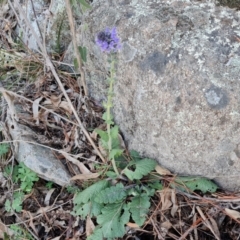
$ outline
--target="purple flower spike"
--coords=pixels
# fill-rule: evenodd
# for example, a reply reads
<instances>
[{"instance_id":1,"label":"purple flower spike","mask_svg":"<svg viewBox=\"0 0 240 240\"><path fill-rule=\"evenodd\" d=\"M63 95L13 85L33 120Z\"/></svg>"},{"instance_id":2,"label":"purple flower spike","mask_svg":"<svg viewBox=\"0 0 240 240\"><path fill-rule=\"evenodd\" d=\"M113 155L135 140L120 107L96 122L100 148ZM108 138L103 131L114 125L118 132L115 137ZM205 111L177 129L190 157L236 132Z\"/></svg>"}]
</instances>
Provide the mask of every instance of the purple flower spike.
<instances>
[{"instance_id":1,"label":"purple flower spike","mask_svg":"<svg viewBox=\"0 0 240 240\"><path fill-rule=\"evenodd\" d=\"M107 28L99 33L98 34L96 40L96 44L100 47L103 52L106 51L107 53L111 52L115 52L121 48L120 41L120 40L117 34L116 27L115 27L111 29Z\"/></svg>"}]
</instances>

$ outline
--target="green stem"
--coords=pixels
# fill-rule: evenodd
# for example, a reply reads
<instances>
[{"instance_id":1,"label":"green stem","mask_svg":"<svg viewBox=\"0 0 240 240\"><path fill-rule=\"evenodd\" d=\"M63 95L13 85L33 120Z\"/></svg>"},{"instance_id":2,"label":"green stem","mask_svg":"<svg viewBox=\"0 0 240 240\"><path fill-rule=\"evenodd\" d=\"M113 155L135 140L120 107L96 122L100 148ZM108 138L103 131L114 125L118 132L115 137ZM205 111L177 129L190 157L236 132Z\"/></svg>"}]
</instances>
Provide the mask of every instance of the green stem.
<instances>
[{"instance_id":1,"label":"green stem","mask_svg":"<svg viewBox=\"0 0 240 240\"><path fill-rule=\"evenodd\" d=\"M108 142L108 150L109 156L112 149L112 145L111 128L111 123L109 123L111 120L111 110L112 104L113 88L113 84L115 80L114 76L115 74L115 70L114 68L115 64L114 57L115 56L111 55L111 62L110 73L109 86L107 104L106 110L107 116L107 124ZM116 163L114 157L111 159L112 165L116 174L119 175L118 168L117 170Z\"/></svg>"}]
</instances>

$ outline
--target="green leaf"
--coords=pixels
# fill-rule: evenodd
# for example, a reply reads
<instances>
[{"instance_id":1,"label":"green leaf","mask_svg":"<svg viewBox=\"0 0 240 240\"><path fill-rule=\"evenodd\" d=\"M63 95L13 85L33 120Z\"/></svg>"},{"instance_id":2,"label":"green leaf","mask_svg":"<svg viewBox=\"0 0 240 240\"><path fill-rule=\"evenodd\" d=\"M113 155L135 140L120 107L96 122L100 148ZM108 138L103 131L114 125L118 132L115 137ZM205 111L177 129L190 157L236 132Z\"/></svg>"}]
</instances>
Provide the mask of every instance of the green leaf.
<instances>
[{"instance_id":1,"label":"green leaf","mask_svg":"<svg viewBox=\"0 0 240 240\"><path fill-rule=\"evenodd\" d=\"M155 160L144 158L146 159L139 160L141 161L136 161L131 163L131 167L135 166L135 170L133 171L128 169L128 167L123 170L123 173L131 180L137 179L138 180L142 178L144 176L148 174L153 170L154 170L156 165L157 165L156 161L153 161Z\"/></svg>"},{"instance_id":2,"label":"green leaf","mask_svg":"<svg viewBox=\"0 0 240 240\"><path fill-rule=\"evenodd\" d=\"M135 160L135 161L142 160L142 158L137 151L133 150L131 150L130 153L131 158Z\"/></svg>"},{"instance_id":3,"label":"green leaf","mask_svg":"<svg viewBox=\"0 0 240 240\"><path fill-rule=\"evenodd\" d=\"M187 191L189 189L190 191L194 191L199 190L203 192L203 193L210 192L212 193L217 191L218 186L210 180L206 178L202 177L190 177L186 176L188 177L176 177L175 182L171 183L171 185L173 188L177 188L183 191Z\"/></svg>"},{"instance_id":4,"label":"green leaf","mask_svg":"<svg viewBox=\"0 0 240 240\"><path fill-rule=\"evenodd\" d=\"M112 159L116 157L119 157L121 154L122 156L122 154L124 150L122 149L113 149L110 151L109 158Z\"/></svg>"},{"instance_id":5,"label":"green leaf","mask_svg":"<svg viewBox=\"0 0 240 240\"><path fill-rule=\"evenodd\" d=\"M92 7L84 0L78 0L80 4L86 8L86 9L90 9Z\"/></svg>"},{"instance_id":6,"label":"green leaf","mask_svg":"<svg viewBox=\"0 0 240 240\"><path fill-rule=\"evenodd\" d=\"M93 201L81 205L81 204L76 207L72 213L75 216L81 216L83 220L84 219L88 216L93 217L99 216L98 215L100 214L102 207L103 209L103 204L98 203L94 201Z\"/></svg>"},{"instance_id":7,"label":"green leaf","mask_svg":"<svg viewBox=\"0 0 240 240\"><path fill-rule=\"evenodd\" d=\"M11 212L12 210L11 203L9 199L7 199L5 203L5 209L7 212Z\"/></svg>"},{"instance_id":8,"label":"green leaf","mask_svg":"<svg viewBox=\"0 0 240 240\"><path fill-rule=\"evenodd\" d=\"M12 172L12 179L14 183L17 183L18 179L18 167L16 164L13 168L13 169L12 171L12 166L6 166L4 169L4 173L3 173L5 177L10 177L10 176Z\"/></svg>"},{"instance_id":9,"label":"green leaf","mask_svg":"<svg viewBox=\"0 0 240 240\"><path fill-rule=\"evenodd\" d=\"M102 118L105 122L106 123L110 125L114 124L113 120L113 116L111 114L108 118L107 112L105 112L102 116Z\"/></svg>"},{"instance_id":10,"label":"green leaf","mask_svg":"<svg viewBox=\"0 0 240 240\"><path fill-rule=\"evenodd\" d=\"M106 174L107 177L114 179L118 177L118 176L115 172L111 171L107 171Z\"/></svg>"},{"instance_id":11,"label":"green leaf","mask_svg":"<svg viewBox=\"0 0 240 240\"><path fill-rule=\"evenodd\" d=\"M18 167L18 180L19 178L21 182L21 186L20 186L23 191L30 192L35 181L38 181L39 179L37 175L37 174L27 167L26 166L25 164L21 162Z\"/></svg>"},{"instance_id":12,"label":"green leaf","mask_svg":"<svg viewBox=\"0 0 240 240\"><path fill-rule=\"evenodd\" d=\"M148 185L149 187L154 189L157 190L162 190L163 189L163 185L158 181L156 181L152 183L148 183Z\"/></svg>"},{"instance_id":13,"label":"green leaf","mask_svg":"<svg viewBox=\"0 0 240 240\"><path fill-rule=\"evenodd\" d=\"M77 194L73 201L76 204L86 203L90 201L92 199L100 192L108 186L108 181L106 180L102 180L92 185L81 192Z\"/></svg>"},{"instance_id":14,"label":"green leaf","mask_svg":"<svg viewBox=\"0 0 240 240\"><path fill-rule=\"evenodd\" d=\"M106 203L104 204L111 203L115 203L121 201L125 198L126 198L127 194L125 189L122 183L120 183L115 186L110 186L112 187L107 188L102 191L96 196L94 200L99 203Z\"/></svg>"},{"instance_id":15,"label":"green leaf","mask_svg":"<svg viewBox=\"0 0 240 240\"><path fill-rule=\"evenodd\" d=\"M4 155L4 154L8 153L9 149L9 144L4 143L0 143L0 156Z\"/></svg>"},{"instance_id":16,"label":"green leaf","mask_svg":"<svg viewBox=\"0 0 240 240\"><path fill-rule=\"evenodd\" d=\"M93 235L92 233L91 235L87 237L87 240L103 240L103 233L101 228L97 227L94 229Z\"/></svg>"},{"instance_id":17,"label":"green leaf","mask_svg":"<svg viewBox=\"0 0 240 240\"><path fill-rule=\"evenodd\" d=\"M110 204L106 206L102 209L102 214L97 217L97 222L101 227L102 229L103 237L108 238L120 238L124 236L125 232L125 224L129 221L130 215L128 208L124 203L120 202L121 203Z\"/></svg>"},{"instance_id":18,"label":"green leaf","mask_svg":"<svg viewBox=\"0 0 240 240\"><path fill-rule=\"evenodd\" d=\"M19 191L20 192L16 192L13 194L12 209L17 212L21 212L22 208L22 204L24 197L24 196L23 192Z\"/></svg>"},{"instance_id":19,"label":"green leaf","mask_svg":"<svg viewBox=\"0 0 240 240\"><path fill-rule=\"evenodd\" d=\"M77 69L78 69L78 63L76 58L74 58L74 63L73 61L74 65L74 68Z\"/></svg>"},{"instance_id":20,"label":"green leaf","mask_svg":"<svg viewBox=\"0 0 240 240\"><path fill-rule=\"evenodd\" d=\"M116 139L117 138L118 139L119 130L118 126L115 125L115 126L110 129L110 132L112 139Z\"/></svg>"},{"instance_id":21,"label":"green leaf","mask_svg":"<svg viewBox=\"0 0 240 240\"><path fill-rule=\"evenodd\" d=\"M79 46L78 49L81 56L82 61L85 62L87 61L87 49L88 48L84 47Z\"/></svg>"},{"instance_id":22,"label":"green leaf","mask_svg":"<svg viewBox=\"0 0 240 240\"><path fill-rule=\"evenodd\" d=\"M99 129L95 129L94 131L98 134L99 134L99 135L101 139L102 140L106 142L108 142L108 138L109 140L107 132Z\"/></svg>"},{"instance_id":23,"label":"green leaf","mask_svg":"<svg viewBox=\"0 0 240 240\"><path fill-rule=\"evenodd\" d=\"M140 195L133 197L131 202L129 203L128 204L129 210L131 213L132 218L138 226L142 226L144 223L146 219L147 214L151 205L150 202L150 198L147 196L143 194L141 195Z\"/></svg>"}]
</instances>

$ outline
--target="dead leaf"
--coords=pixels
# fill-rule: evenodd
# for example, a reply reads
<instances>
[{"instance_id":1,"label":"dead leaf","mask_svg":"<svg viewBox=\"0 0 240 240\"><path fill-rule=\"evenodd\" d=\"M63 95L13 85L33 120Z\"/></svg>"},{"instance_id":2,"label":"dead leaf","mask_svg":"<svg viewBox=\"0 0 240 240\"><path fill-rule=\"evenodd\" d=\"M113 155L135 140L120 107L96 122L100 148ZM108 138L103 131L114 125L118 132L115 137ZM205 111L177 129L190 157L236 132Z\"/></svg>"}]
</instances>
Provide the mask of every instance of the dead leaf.
<instances>
[{"instance_id":1,"label":"dead leaf","mask_svg":"<svg viewBox=\"0 0 240 240\"><path fill-rule=\"evenodd\" d=\"M159 165L158 164L155 168L155 170L156 170L158 174L163 175L172 175L172 173L168 170L164 168Z\"/></svg>"},{"instance_id":2,"label":"dead leaf","mask_svg":"<svg viewBox=\"0 0 240 240\"><path fill-rule=\"evenodd\" d=\"M170 221L166 221L162 223L161 222L161 226L160 224L161 228L166 228L164 229L169 230L172 226L172 225Z\"/></svg>"},{"instance_id":3,"label":"dead leaf","mask_svg":"<svg viewBox=\"0 0 240 240\"><path fill-rule=\"evenodd\" d=\"M98 178L101 174L101 172L99 173L95 173L81 174L75 176L70 179L71 180L85 180Z\"/></svg>"},{"instance_id":4,"label":"dead leaf","mask_svg":"<svg viewBox=\"0 0 240 240\"><path fill-rule=\"evenodd\" d=\"M44 202L44 203L47 207L48 205L49 207L50 201L51 196L55 189L56 188L51 188L53 189L50 189L46 195Z\"/></svg>"},{"instance_id":5,"label":"dead leaf","mask_svg":"<svg viewBox=\"0 0 240 240\"><path fill-rule=\"evenodd\" d=\"M44 98L42 97L40 97L35 100L34 101L32 105L33 117L35 121L36 119L36 125L39 125L39 105L40 101Z\"/></svg>"},{"instance_id":6,"label":"dead leaf","mask_svg":"<svg viewBox=\"0 0 240 240\"><path fill-rule=\"evenodd\" d=\"M210 229L210 230L213 234L217 240L220 240L220 235L217 234L220 232L215 232L213 227L212 225L206 217L202 211L199 206L196 206L196 208L198 212L204 221L203 222L204 225Z\"/></svg>"},{"instance_id":7,"label":"dead leaf","mask_svg":"<svg viewBox=\"0 0 240 240\"><path fill-rule=\"evenodd\" d=\"M217 236L219 236L220 239L220 234L218 226L216 222L212 217L208 215L209 218L212 225L213 229Z\"/></svg>"},{"instance_id":8,"label":"dead leaf","mask_svg":"<svg viewBox=\"0 0 240 240\"><path fill-rule=\"evenodd\" d=\"M68 102L64 101L62 101L59 106L61 108L67 112L68 114L72 114L72 110Z\"/></svg>"},{"instance_id":9,"label":"dead leaf","mask_svg":"<svg viewBox=\"0 0 240 240\"><path fill-rule=\"evenodd\" d=\"M95 226L93 222L89 216L87 217L86 226L86 235L89 236L92 234L95 228Z\"/></svg>"},{"instance_id":10,"label":"dead leaf","mask_svg":"<svg viewBox=\"0 0 240 240\"><path fill-rule=\"evenodd\" d=\"M172 203L170 199L171 199L171 195L172 189L165 189L158 192L160 192L161 204L162 202L161 209L163 211L168 210L172 205Z\"/></svg>"},{"instance_id":11,"label":"dead leaf","mask_svg":"<svg viewBox=\"0 0 240 240\"><path fill-rule=\"evenodd\" d=\"M0 89L0 93L1 91L3 95L8 104L10 114L11 114L12 119L17 121L17 122L19 121L16 110L14 104L15 96L13 94L12 95L10 91L8 91L1 87Z\"/></svg>"},{"instance_id":12,"label":"dead leaf","mask_svg":"<svg viewBox=\"0 0 240 240\"><path fill-rule=\"evenodd\" d=\"M173 190L171 194L171 200L173 204L171 209L171 213L172 217L174 217L178 209L178 207L176 199L176 194L174 190Z\"/></svg>"},{"instance_id":13,"label":"dead leaf","mask_svg":"<svg viewBox=\"0 0 240 240\"><path fill-rule=\"evenodd\" d=\"M239 219L240 219L240 212L238 212L238 211L226 208L225 209L226 213L231 217L236 220Z\"/></svg>"},{"instance_id":14,"label":"dead leaf","mask_svg":"<svg viewBox=\"0 0 240 240\"><path fill-rule=\"evenodd\" d=\"M82 163L78 160L68 154L68 153L61 151L62 155L68 160L74 164L77 165L82 174L86 174L91 173L89 169Z\"/></svg>"},{"instance_id":15,"label":"dead leaf","mask_svg":"<svg viewBox=\"0 0 240 240\"><path fill-rule=\"evenodd\" d=\"M138 225L135 223L128 222L126 225L131 228L140 228L139 225Z\"/></svg>"},{"instance_id":16,"label":"dead leaf","mask_svg":"<svg viewBox=\"0 0 240 240\"><path fill-rule=\"evenodd\" d=\"M62 94L61 94L57 96L53 95L50 96L51 101L54 107L57 108L60 106Z\"/></svg>"}]
</instances>

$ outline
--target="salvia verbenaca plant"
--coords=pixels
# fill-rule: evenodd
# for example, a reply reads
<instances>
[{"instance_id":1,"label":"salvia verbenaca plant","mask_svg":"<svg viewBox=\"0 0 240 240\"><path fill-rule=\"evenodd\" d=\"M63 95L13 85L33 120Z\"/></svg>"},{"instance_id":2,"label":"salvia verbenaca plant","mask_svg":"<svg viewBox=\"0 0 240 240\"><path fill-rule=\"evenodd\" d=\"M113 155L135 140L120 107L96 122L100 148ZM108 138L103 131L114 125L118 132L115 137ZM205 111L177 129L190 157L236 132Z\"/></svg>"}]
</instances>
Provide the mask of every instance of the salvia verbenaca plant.
<instances>
[{"instance_id":1,"label":"salvia verbenaca plant","mask_svg":"<svg viewBox=\"0 0 240 240\"><path fill-rule=\"evenodd\" d=\"M110 75L108 79L109 85L107 100L107 103L104 103L104 108L105 106L106 111L103 117L107 126L107 133L98 129L97 132L101 137L101 141L104 148L108 150L108 157L111 161L113 167L116 174L119 175L119 173L115 161L115 157L121 155L123 151L120 147L118 136L118 127L116 126L112 127L114 123L113 121L113 117L111 114L111 110L113 103L112 104L113 92L113 85L115 81L115 71L116 55L117 51L121 49L120 39L118 36L116 28L115 27L111 29L107 27L105 30L98 33L96 39L96 43L100 48L104 52L108 54L110 58Z\"/></svg>"}]
</instances>

